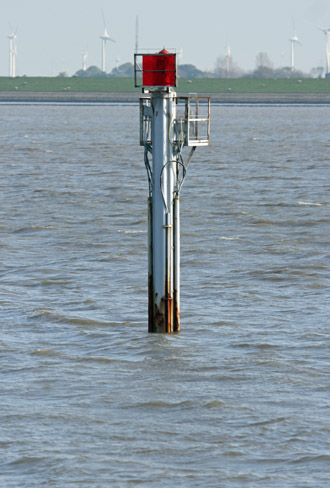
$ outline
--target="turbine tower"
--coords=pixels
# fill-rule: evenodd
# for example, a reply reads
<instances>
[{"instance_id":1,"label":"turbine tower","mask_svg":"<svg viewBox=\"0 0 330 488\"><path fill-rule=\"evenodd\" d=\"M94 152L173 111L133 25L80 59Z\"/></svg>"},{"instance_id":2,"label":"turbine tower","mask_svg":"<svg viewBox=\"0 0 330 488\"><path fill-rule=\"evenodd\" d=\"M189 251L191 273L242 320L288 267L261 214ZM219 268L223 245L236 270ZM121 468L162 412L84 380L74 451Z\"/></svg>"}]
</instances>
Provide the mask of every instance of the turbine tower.
<instances>
[{"instance_id":1,"label":"turbine tower","mask_svg":"<svg viewBox=\"0 0 330 488\"><path fill-rule=\"evenodd\" d=\"M87 69L87 63L88 53L87 51L83 51L82 54L82 67L83 71L86 71Z\"/></svg>"},{"instance_id":2,"label":"turbine tower","mask_svg":"<svg viewBox=\"0 0 330 488\"><path fill-rule=\"evenodd\" d=\"M326 56L326 71L325 76L326 78L330 78L330 28L326 29L320 28L318 26L318 29L325 33Z\"/></svg>"},{"instance_id":3,"label":"turbine tower","mask_svg":"<svg viewBox=\"0 0 330 488\"><path fill-rule=\"evenodd\" d=\"M115 42L114 40L109 37L111 36L109 36L106 28L104 14L102 10L103 17L104 29L104 33L100 38L102 41L102 71L105 72L106 70L106 42L108 41Z\"/></svg>"},{"instance_id":4,"label":"turbine tower","mask_svg":"<svg viewBox=\"0 0 330 488\"><path fill-rule=\"evenodd\" d=\"M295 69L295 46L296 44L300 44L298 37L295 34L293 37L289 39L289 42L291 42L291 71L293 72Z\"/></svg>"},{"instance_id":5,"label":"turbine tower","mask_svg":"<svg viewBox=\"0 0 330 488\"><path fill-rule=\"evenodd\" d=\"M12 34L8 36L9 40L9 76L14 78L16 75L16 56L17 52L16 43L16 37L17 39L16 33L12 33Z\"/></svg>"},{"instance_id":6,"label":"turbine tower","mask_svg":"<svg viewBox=\"0 0 330 488\"><path fill-rule=\"evenodd\" d=\"M230 48L229 44L227 44L225 60L226 60L226 76L228 77L231 70L232 64L232 57Z\"/></svg>"},{"instance_id":7,"label":"turbine tower","mask_svg":"<svg viewBox=\"0 0 330 488\"><path fill-rule=\"evenodd\" d=\"M178 65L181 65L182 63L183 50L181 47L178 52L177 59L178 57Z\"/></svg>"}]
</instances>

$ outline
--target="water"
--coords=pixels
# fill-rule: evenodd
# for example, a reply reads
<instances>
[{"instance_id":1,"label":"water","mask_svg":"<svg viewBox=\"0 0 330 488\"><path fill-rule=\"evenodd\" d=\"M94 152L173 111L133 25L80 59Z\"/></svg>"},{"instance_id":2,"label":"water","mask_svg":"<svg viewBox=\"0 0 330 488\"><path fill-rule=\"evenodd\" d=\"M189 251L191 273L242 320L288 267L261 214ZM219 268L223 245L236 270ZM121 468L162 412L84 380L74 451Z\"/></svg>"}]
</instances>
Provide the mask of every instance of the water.
<instances>
[{"instance_id":1,"label":"water","mask_svg":"<svg viewBox=\"0 0 330 488\"><path fill-rule=\"evenodd\" d=\"M79 106L73 105L2 105L0 119L1 176L0 209L0 375L1 397L0 422L0 487L7 487L193 487L329 487L330 477L330 340L329 326L330 256L329 234L330 114L328 106L212 106L211 146L197 150L188 172L181 198L182 234L182 333L172 336L147 334L147 182L142 149L138 145L138 107L126 105Z\"/></svg>"}]
</instances>

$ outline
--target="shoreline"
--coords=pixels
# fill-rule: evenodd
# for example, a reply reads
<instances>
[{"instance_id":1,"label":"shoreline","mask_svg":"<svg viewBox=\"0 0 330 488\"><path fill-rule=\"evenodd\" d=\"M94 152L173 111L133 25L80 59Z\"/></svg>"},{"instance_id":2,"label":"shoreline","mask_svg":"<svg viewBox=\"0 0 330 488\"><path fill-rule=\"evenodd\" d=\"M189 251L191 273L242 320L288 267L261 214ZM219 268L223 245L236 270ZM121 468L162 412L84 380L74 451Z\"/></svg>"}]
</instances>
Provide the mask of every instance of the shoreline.
<instances>
[{"instance_id":1,"label":"shoreline","mask_svg":"<svg viewBox=\"0 0 330 488\"><path fill-rule=\"evenodd\" d=\"M132 92L131 93L125 92L22 92L0 91L0 102L17 103L102 103L137 103L142 93ZM197 96L204 97L210 97L211 103L224 104L330 104L330 93L197 93ZM187 93L177 93L178 96L187 96Z\"/></svg>"}]
</instances>

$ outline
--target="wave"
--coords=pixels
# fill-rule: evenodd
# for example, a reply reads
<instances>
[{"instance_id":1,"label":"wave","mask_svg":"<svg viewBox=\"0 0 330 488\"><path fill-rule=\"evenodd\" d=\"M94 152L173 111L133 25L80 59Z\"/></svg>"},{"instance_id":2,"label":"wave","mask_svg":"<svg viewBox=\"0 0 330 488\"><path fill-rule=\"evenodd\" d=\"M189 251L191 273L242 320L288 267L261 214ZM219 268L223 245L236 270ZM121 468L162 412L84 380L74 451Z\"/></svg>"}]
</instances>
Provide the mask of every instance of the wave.
<instances>
[{"instance_id":1,"label":"wave","mask_svg":"<svg viewBox=\"0 0 330 488\"><path fill-rule=\"evenodd\" d=\"M309 206L313 206L317 207L328 206L328 204L326 203L320 203L304 201L298 201L297 203L298 205Z\"/></svg>"},{"instance_id":2,"label":"wave","mask_svg":"<svg viewBox=\"0 0 330 488\"><path fill-rule=\"evenodd\" d=\"M234 241L240 240L240 238L238 237L228 237L222 236L218 238L219 240Z\"/></svg>"},{"instance_id":3,"label":"wave","mask_svg":"<svg viewBox=\"0 0 330 488\"><path fill-rule=\"evenodd\" d=\"M75 325L90 326L102 326L121 325L125 325L124 323L112 322L105 321L94 319L87 317L66 314L62 314L57 312L53 310L41 309L36 309L34 312L34 318L45 318L53 322L59 323L63 323Z\"/></svg>"},{"instance_id":4,"label":"wave","mask_svg":"<svg viewBox=\"0 0 330 488\"><path fill-rule=\"evenodd\" d=\"M117 230L118 233L131 234L146 234L147 232L147 230Z\"/></svg>"}]
</instances>

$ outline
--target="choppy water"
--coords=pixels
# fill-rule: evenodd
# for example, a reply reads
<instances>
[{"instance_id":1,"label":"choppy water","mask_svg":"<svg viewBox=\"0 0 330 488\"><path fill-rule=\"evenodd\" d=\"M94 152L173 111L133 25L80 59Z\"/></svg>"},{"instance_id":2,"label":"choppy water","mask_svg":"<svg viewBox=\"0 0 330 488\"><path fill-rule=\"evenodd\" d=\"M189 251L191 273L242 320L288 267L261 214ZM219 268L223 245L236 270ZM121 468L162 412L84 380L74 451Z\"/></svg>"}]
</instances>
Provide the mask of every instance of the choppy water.
<instances>
[{"instance_id":1,"label":"choppy water","mask_svg":"<svg viewBox=\"0 0 330 488\"><path fill-rule=\"evenodd\" d=\"M147 179L138 140L138 107L113 105L92 106L2 105L0 109L0 323L0 487L7 487L219 487L328 487L330 482L330 241L330 132L329 107L277 106L212 106L212 145L196 151L183 188L181 201L182 231L182 333L172 336L147 334Z\"/></svg>"}]
</instances>

